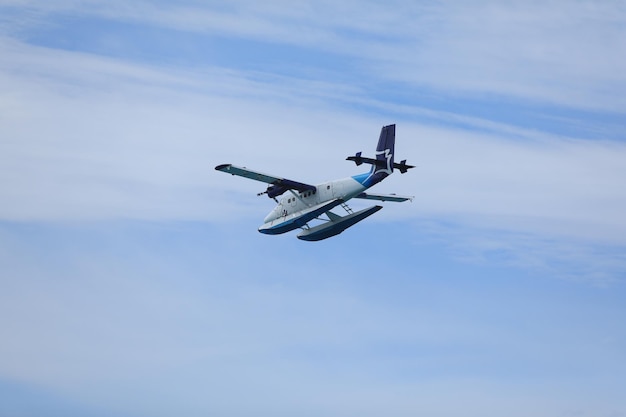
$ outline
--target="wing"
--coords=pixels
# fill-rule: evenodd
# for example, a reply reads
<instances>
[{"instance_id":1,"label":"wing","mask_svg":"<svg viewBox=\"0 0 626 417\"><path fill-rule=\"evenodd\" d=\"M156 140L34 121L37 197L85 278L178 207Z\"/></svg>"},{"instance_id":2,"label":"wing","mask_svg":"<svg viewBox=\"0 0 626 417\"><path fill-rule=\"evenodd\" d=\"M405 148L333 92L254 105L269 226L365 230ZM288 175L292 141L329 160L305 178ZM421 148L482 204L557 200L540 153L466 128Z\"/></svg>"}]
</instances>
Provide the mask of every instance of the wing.
<instances>
[{"instance_id":1,"label":"wing","mask_svg":"<svg viewBox=\"0 0 626 417\"><path fill-rule=\"evenodd\" d=\"M353 198L356 198L374 200L386 201L399 202L403 202L408 200L412 201L414 197L412 196L399 196L395 194L385 195L376 194L368 193L361 193Z\"/></svg>"},{"instance_id":2,"label":"wing","mask_svg":"<svg viewBox=\"0 0 626 417\"><path fill-rule=\"evenodd\" d=\"M267 193L269 198L273 198L282 194L288 190L296 190L301 192L308 191L317 191L315 186L303 183L250 170L244 167L238 167L231 164L222 164L215 167L216 170L235 175L251 179L270 184L265 192L259 194L259 195Z\"/></svg>"}]
</instances>

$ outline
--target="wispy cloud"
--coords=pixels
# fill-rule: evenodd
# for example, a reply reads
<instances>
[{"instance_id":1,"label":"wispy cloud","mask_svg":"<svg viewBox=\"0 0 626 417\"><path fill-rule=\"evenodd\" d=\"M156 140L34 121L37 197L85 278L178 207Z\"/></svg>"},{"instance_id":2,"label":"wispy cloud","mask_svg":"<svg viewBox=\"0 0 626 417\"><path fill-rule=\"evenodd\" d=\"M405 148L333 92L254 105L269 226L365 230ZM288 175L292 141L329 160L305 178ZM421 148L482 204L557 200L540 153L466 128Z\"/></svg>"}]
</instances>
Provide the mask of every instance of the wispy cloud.
<instances>
[{"instance_id":1,"label":"wispy cloud","mask_svg":"<svg viewBox=\"0 0 626 417\"><path fill-rule=\"evenodd\" d=\"M390 114L398 124L398 152L419 164L413 175L395 177L392 191L408 190L417 196L415 204L394 211L404 217L453 219L477 227L553 239L574 239L602 244L625 245L626 228L622 214L626 209L624 186L626 149L621 142L583 139L511 124L498 119L471 115L373 95L358 82L347 84L332 78L327 80L229 68L208 64L192 69L36 46L5 37L2 41L2 85L7 94L3 96L2 189L3 199L2 214L5 219L85 219L119 217L162 219L210 219L219 216L235 216L243 210L251 217L259 214L231 193L253 194L262 190L256 185L211 175L213 164L234 161L269 172L276 166L280 174L312 182L355 173L349 165L328 166L320 179L319 162L330 159L328 148L342 155L371 147L382 122L371 120L370 113ZM178 5L172 11L172 19L166 24L155 4L146 5L143 16L116 3L109 8L76 9L81 13L104 15L108 18L146 20L152 24L171 25L177 21ZM388 41L387 36L401 37L400 48L415 34L381 32L379 27L372 29L373 43ZM524 27L532 25L532 16L501 11ZM256 6L247 3L233 6L223 13L252 13ZM283 13L270 7L255 14L263 20ZM325 30L350 23L331 19L321 25ZM475 25L456 11L448 18ZM301 9L289 10L304 19L310 19ZM65 8L67 14L78 6L70 1ZM581 120L582 126L597 126L596 122ZM492 15L500 13L500 6L493 5ZM265 41L282 42L266 34ZM354 34L337 34L348 41ZM237 28L230 28L229 36L237 35ZM370 27L367 22L352 31ZM402 67L419 68L417 62ZM383 70L382 79L392 74Z\"/></svg>"},{"instance_id":2,"label":"wispy cloud","mask_svg":"<svg viewBox=\"0 0 626 417\"><path fill-rule=\"evenodd\" d=\"M0 341L0 385L27 387L11 404L26 405L50 392L79 414L162 415L304 414L317 415L414 415L416 410L436 415L609 416L623 412L624 344L623 280L626 269L626 174L624 58L620 54L625 18L622 4L558 1L517 3L440 1L426 5L401 1L204 2L43 0L1 1L0 12ZM351 153L373 151L381 124L397 123L397 156L419 166L405 175L392 175L377 191L416 195L413 203L391 205L351 232L318 245L306 245L288 236L269 239L254 230L274 202L254 195L266 186L214 172L214 165L229 162L311 183L356 174L362 169L342 160Z\"/></svg>"},{"instance_id":3,"label":"wispy cloud","mask_svg":"<svg viewBox=\"0 0 626 417\"><path fill-rule=\"evenodd\" d=\"M483 1L469 5L457 2L441 1L427 6L403 2L381 5L376 2L341 2L299 2L295 5L278 1L260 4L248 1L237 1L219 5L200 5L194 2L172 4L160 2L83 2L67 1L51 6L38 2L25 2L40 13L63 14L78 18L82 15L129 21L183 31L291 45L362 59L361 73L373 79L401 82L414 88L427 87L457 95L484 95L549 103L568 107L625 112L626 59L620 54L625 36L626 9L619 1L598 3L557 1L509 4L493 1Z\"/></svg>"},{"instance_id":4,"label":"wispy cloud","mask_svg":"<svg viewBox=\"0 0 626 417\"><path fill-rule=\"evenodd\" d=\"M508 7L484 1L469 8L455 2L441 2L427 7L402 4L366 7L302 2L295 8L279 3L232 2L226 5L96 2L67 1L54 4L30 2L8 5L19 18L3 22L5 36L2 41L3 126L2 215L8 219L110 218L203 219L246 211L252 217L256 213L233 198L233 192L255 194L260 186L211 176L212 165L223 162L264 163L258 169L280 168L278 173L311 182L354 173L347 165L328 166L322 179L318 167L333 147L340 155L368 149L382 121L371 121L370 113L388 114L399 123L399 151L419 163L415 175L395 177L392 191L408 190L417 196L415 205L395 211L405 217L453 219L471 226L550 239L571 239L623 246L626 229L622 214L626 209L623 162L626 150L620 142L572 137L576 124L587 133L609 128L613 137L619 124L606 127L593 114L546 113L569 134L512 124L494 114L476 116L465 108L441 110L403 96L385 95L384 89L399 81L417 94L423 86L444 96L469 95L495 111L498 102L493 95L542 103L534 113L553 105L606 108L622 112L622 57L612 52L622 38L624 8L617 4L590 4L532 3ZM27 34L45 19L50 29L59 15L73 20L89 17L171 29L207 37L220 36L299 46L305 50L347 56L362 63L351 83L329 71L329 79L316 78L311 71L286 75L219 65L207 60L192 68L30 45ZM373 79L383 87L367 88ZM226 202L216 206L215 195Z\"/></svg>"}]
</instances>

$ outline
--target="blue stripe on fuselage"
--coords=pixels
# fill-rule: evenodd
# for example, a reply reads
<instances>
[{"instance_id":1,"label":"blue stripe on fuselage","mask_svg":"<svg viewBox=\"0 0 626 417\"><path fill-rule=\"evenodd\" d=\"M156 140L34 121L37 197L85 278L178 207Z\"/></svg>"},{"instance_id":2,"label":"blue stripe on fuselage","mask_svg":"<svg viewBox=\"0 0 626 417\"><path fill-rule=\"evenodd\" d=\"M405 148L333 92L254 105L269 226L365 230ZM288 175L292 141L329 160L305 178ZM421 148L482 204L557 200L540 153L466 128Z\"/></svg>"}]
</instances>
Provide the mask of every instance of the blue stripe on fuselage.
<instances>
[{"instance_id":1,"label":"blue stripe on fuselage","mask_svg":"<svg viewBox=\"0 0 626 417\"><path fill-rule=\"evenodd\" d=\"M353 176L351 177L363 186L367 188L371 187L376 184L380 182L389 175L383 172L377 172L375 173L371 171L370 172Z\"/></svg>"},{"instance_id":2,"label":"blue stripe on fuselage","mask_svg":"<svg viewBox=\"0 0 626 417\"><path fill-rule=\"evenodd\" d=\"M371 176L371 172L369 172L367 173L360 174L358 175L352 176L353 179L362 185L366 186L365 185L365 182L366 184L368 178Z\"/></svg>"}]
</instances>

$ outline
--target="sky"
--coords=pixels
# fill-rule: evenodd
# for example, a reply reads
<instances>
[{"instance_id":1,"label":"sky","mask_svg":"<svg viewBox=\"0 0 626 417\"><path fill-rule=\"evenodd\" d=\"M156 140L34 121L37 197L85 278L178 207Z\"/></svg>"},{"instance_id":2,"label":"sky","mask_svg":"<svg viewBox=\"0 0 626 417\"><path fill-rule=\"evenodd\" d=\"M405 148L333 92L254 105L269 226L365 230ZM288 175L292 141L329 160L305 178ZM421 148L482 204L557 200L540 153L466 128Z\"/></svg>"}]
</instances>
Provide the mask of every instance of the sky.
<instances>
[{"instance_id":1,"label":"sky","mask_svg":"<svg viewBox=\"0 0 626 417\"><path fill-rule=\"evenodd\" d=\"M619 1L314 1L14 0L0 0L0 416L335 416L626 417L626 100L626 5ZM396 173L371 191L416 196L411 203L384 203L384 209L335 238L313 243L296 240L295 232L269 237L256 231L275 203L261 195L266 185L214 171L217 164L231 163L306 183L316 183L364 172L344 158L360 151L372 157L381 126L396 123L396 158L418 166L404 175ZM349 202L354 210L370 206L367 201Z\"/></svg>"}]
</instances>

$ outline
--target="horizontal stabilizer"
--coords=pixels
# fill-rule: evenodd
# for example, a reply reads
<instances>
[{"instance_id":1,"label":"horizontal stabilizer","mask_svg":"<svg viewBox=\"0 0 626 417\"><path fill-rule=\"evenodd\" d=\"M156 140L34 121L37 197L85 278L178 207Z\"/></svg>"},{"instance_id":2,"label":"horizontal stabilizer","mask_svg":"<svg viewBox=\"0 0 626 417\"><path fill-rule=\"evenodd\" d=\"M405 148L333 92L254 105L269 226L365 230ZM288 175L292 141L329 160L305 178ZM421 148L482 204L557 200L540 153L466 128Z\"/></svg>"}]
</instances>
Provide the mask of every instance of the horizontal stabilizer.
<instances>
[{"instance_id":1,"label":"horizontal stabilizer","mask_svg":"<svg viewBox=\"0 0 626 417\"><path fill-rule=\"evenodd\" d=\"M384 168L388 164L383 160L379 160L371 158L361 156L362 152L358 152L354 156L350 156L346 158L346 160L353 161L354 161L357 166L359 166L363 164L363 163L367 164L374 165Z\"/></svg>"},{"instance_id":2,"label":"horizontal stabilizer","mask_svg":"<svg viewBox=\"0 0 626 417\"><path fill-rule=\"evenodd\" d=\"M408 200L412 201L414 197L412 196L401 196L394 194L385 195L368 193L363 192L354 197L355 198L373 200L385 201L398 202L403 202Z\"/></svg>"},{"instance_id":3,"label":"horizontal stabilizer","mask_svg":"<svg viewBox=\"0 0 626 417\"><path fill-rule=\"evenodd\" d=\"M406 173L408 170L408 169L415 168L415 166L409 165L406 164L406 160L403 160L399 163L394 163L394 168L399 170L401 173L402 174Z\"/></svg>"},{"instance_id":4,"label":"horizontal stabilizer","mask_svg":"<svg viewBox=\"0 0 626 417\"><path fill-rule=\"evenodd\" d=\"M384 168L387 166L387 162L385 160L377 159L370 158L361 156L362 152L358 152L354 156L350 156L345 159L354 162L358 166L364 164L374 165L380 168ZM393 163L393 168L400 170L401 173L406 173L410 169L416 166L408 165L406 164L406 160L404 160L399 163Z\"/></svg>"},{"instance_id":5,"label":"horizontal stabilizer","mask_svg":"<svg viewBox=\"0 0 626 417\"><path fill-rule=\"evenodd\" d=\"M383 206L375 206L341 217L337 215L329 216L332 220L318 226L304 230L297 235L298 239L309 241L317 241L332 237L341 233L346 229L350 227L380 210Z\"/></svg>"}]
</instances>

